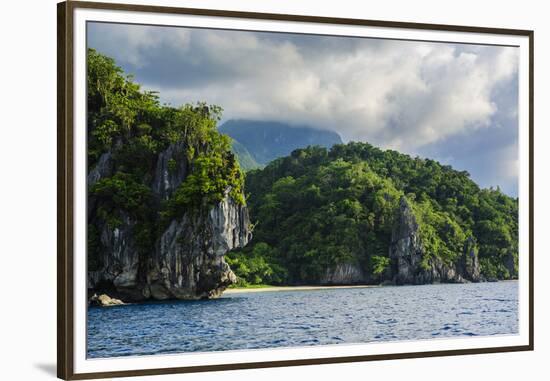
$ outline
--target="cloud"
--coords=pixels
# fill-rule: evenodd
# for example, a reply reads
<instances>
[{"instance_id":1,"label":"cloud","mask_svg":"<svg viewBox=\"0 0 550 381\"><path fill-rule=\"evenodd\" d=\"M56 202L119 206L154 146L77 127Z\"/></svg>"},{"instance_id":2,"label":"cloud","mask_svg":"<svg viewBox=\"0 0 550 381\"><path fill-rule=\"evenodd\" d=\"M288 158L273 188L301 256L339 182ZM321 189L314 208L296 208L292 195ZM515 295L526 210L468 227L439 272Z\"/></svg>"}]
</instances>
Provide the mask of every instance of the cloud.
<instances>
[{"instance_id":1,"label":"cloud","mask_svg":"<svg viewBox=\"0 0 550 381\"><path fill-rule=\"evenodd\" d=\"M91 45L96 46L110 56L116 59L120 64L128 64L137 69L146 67L152 63L152 57L149 57L148 52L159 47L164 47L181 51L187 50L190 40L191 31L183 28L170 28L169 34L167 28L151 27L130 24L90 23L88 31L88 40Z\"/></svg>"},{"instance_id":2,"label":"cloud","mask_svg":"<svg viewBox=\"0 0 550 381\"><path fill-rule=\"evenodd\" d=\"M225 119L238 118L273 120L337 131L344 140L360 140L413 154L436 153L442 158L443 147L453 147L453 139L471 141L485 131L517 129L517 95L508 89L517 89L518 54L517 48L356 38L213 30L107 24L91 24L89 28L89 45L111 56L147 88L159 91L162 100L175 105L190 102L203 101L223 106ZM483 152L494 152L517 143L517 134L506 133L507 140L497 146L486 139Z\"/></svg>"}]
</instances>

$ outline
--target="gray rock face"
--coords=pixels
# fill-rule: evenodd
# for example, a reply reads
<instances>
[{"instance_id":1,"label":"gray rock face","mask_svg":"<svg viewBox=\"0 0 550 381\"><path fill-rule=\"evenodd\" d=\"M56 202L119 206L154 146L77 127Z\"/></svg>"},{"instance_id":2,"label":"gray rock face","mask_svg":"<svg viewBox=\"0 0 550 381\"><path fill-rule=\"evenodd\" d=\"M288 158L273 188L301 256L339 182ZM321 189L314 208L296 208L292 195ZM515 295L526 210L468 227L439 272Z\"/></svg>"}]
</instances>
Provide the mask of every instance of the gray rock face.
<instances>
[{"instance_id":1,"label":"gray rock face","mask_svg":"<svg viewBox=\"0 0 550 381\"><path fill-rule=\"evenodd\" d=\"M95 260L99 265L88 272L88 287L91 293L106 293L126 301L138 301L152 298L159 300L176 298L181 299L197 299L219 297L225 288L237 280L223 256L230 250L245 246L251 238L250 221L247 207L236 203L229 195L228 188L222 201L210 207L200 207L190 210L179 217L168 222L167 227L159 234L154 247L149 253L139 253L136 242L136 228L138 224L127 213L119 212L121 222L114 228L92 215L90 220L97 228L102 249ZM172 145L158 156L156 168L152 178L151 188L160 206L160 200L166 200L185 179L188 173L188 163L182 145ZM98 162L98 168L92 169L94 183L103 177L112 175L111 171L104 170L110 157Z\"/></svg>"},{"instance_id":2,"label":"gray rock face","mask_svg":"<svg viewBox=\"0 0 550 381\"><path fill-rule=\"evenodd\" d=\"M342 263L337 265L333 268L327 269L325 273L321 278L320 284L335 285L346 285L362 283L366 281L365 275L363 271L359 265L351 263Z\"/></svg>"},{"instance_id":3,"label":"gray rock face","mask_svg":"<svg viewBox=\"0 0 550 381\"><path fill-rule=\"evenodd\" d=\"M97 259L101 265L99 269L88 272L88 288L94 289L99 285L108 284L115 288L118 293L123 295L127 298L135 299L139 299L141 293L139 290L138 273L140 262L138 251L136 248L133 231L136 223L125 213L121 211L121 225L112 228L106 223L102 224L100 236L101 246L106 249L102 251Z\"/></svg>"},{"instance_id":4,"label":"gray rock face","mask_svg":"<svg viewBox=\"0 0 550 381\"><path fill-rule=\"evenodd\" d=\"M463 253L457 264L457 268L464 278L465 280L473 282L479 282L481 279L481 272L475 240L471 237L467 237L469 238L466 240Z\"/></svg>"},{"instance_id":5,"label":"gray rock face","mask_svg":"<svg viewBox=\"0 0 550 381\"><path fill-rule=\"evenodd\" d=\"M517 258L514 258L514 256L511 251L506 255L504 263L505 268L507 269L510 275L513 279L518 277L517 264Z\"/></svg>"},{"instance_id":6,"label":"gray rock face","mask_svg":"<svg viewBox=\"0 0 550 381\"><path fill-rule=\"evenodd\" d=\"M112 175L113 166L112 159L112 155L110 151L109 151L102 154L99 159L95 167L90 170L87 177L87 183L90 188L93 185L102 178L108 177Z\"/></svg>"},{"instance_id":7,"label":"gray rock face","mask_svg":"<svg viewBox=\"0 0 550 381\"><path fill-rule=\"evenodd\" d=\"M175 144L171 144L167 149L159 154L152 187L154 193L158 195L161 200L167 200L179 185L183 182L187 175L188 169L188 161L184 149L185 151L184 143L180 142Z\"/></svg>"},{"instance_id":8,"label":"gray rock face","mask_svg":"<svg viewBox=\"0 0 550 381\"><path fill-rule=\"evenodd\" d=\"M391 261L391 276L393 281L397 284L409 284L424 283L423 279L425 275L420 266L424 250L419 235L419 227L411 206L406 198L402 196L400 203L396 220L392 233L391 239L389 256Z\"/></svg>"},{"instance_id":9,"label":"gray rock face","mask_svg":"<svg viewBox=\"0 0 550 381\"><path fill-rule=\"evenodd\" d=\"M389 271L389 279L396 284L421 284L445 282L452 283L477 282L481 280L479 263L474 239L470 237L466 240L463 252L456 263L446 263L438 258L430 258L422 266L422 260L425 253L419 232L419 226L411 206L406 197L401 197L395 225L393 230L389 253L391 264Z\"/></svg>"},{"instance_id":10,"label":"gray rock face","mask_svg":"<svg viewBox=\"0 0 550 381\"><path fill-rule=\"evenodd\" d=\"M173 220L161 236L157 253L154 258L152 269L147 273L147 286L146 295L150 294L155 299L166 299L170 298L189 299L211 298L219 296L227 286L235 282L236 278L223 256L228 251L236 248L245 246L252 237L248 227L250 223L247 208L237 204L227 195L226 198L211 209L208 213L196 215L191 213L178 220Z\"/></svg>"}]
</instances>

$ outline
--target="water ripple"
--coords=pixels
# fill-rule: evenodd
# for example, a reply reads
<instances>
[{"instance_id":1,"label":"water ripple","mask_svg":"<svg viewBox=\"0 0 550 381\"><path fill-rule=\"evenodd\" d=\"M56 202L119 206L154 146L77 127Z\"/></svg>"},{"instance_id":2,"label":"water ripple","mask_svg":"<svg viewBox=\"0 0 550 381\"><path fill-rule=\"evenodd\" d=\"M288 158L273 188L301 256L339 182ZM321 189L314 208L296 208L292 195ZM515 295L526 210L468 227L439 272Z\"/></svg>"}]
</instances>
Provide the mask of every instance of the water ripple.
<instances>
[{"instance_id":1,"label":"water ripple","mask_svg":"<svg viewBox=\"0 0 550 381\"><path fill-rule=\"evenodd\" d=\"M518 333L518 293L517 282L498 282L494 283L413 286L358 289L337 289L304 291L231 294L216 300L186 302L182 301L158 302L107 308L90 308L88 312L88 357L94 358L191 352L265 348L397 340L407 340L465 336L485 336Z\"/></svg>"}]
</instances>

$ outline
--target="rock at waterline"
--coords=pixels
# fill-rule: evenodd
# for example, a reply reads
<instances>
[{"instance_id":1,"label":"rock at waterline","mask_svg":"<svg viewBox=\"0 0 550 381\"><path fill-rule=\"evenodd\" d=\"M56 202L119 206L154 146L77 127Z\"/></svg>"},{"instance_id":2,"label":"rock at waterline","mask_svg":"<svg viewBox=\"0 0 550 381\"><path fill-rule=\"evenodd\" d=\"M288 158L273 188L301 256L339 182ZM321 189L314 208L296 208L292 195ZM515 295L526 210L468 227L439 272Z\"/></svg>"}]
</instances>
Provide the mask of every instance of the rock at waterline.
<instances>
[{"instance_id":1,"label":"rock at waterline","mask_svg":"<svg viewBox=\"0 0 550 381\"><path fill-rule=\"evenodd\" d=\"M108 295L104 294L97 296L97 294L94 294L90 300L90 304L93 305L104 307L122 305L126 304L124 302L118 299L109 297Z\"/></svg>"}]
</instances>

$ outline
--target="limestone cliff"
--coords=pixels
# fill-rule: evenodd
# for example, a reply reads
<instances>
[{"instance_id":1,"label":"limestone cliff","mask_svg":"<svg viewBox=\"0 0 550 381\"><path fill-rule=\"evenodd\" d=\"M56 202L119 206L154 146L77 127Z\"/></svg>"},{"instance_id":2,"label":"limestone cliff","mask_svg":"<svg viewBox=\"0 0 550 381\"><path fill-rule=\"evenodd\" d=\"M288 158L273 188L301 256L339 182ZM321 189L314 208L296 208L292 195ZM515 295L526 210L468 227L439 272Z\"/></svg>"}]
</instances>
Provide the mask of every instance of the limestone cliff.
<instances>
[{"instance_id":1,"label":"limestone cliff","mask_svg":"<svg viewBox=\"0 0 550 381\"><path fill-rule=\"evenodd\" d=\"M144 295L156 299L176 298L181 299L212 298L219 296L225 288L235 282L235 276L224 259L224 254L232 249L245 246L250 239L249 219L246 207L237 204L227 195L224 199L207 212L196 215L189 213L176 220L172 220L170 224L160 237L158 247L147 273L147 278Z\"/></svg>"},{"instance_id":2,"label":"limestone cliff","mask_svg":"<svg viewBox=\"0 0 550 381\"><path fill-rule=\"evenodd\" d=\"M419 222L414 212L411 202L404 195L399 201L389 245L389 254L390 264L386 271L378 276L370 273L363 268L357 261L353 262L340 263L332 267L327 268L320 278L319 284L332 285L373 284L381 283L402 285L407 284L454 283L477 282L481 281L480 267L475 239L471 236L466 239L462 252L458 253L456 260L448 262L434 256L424 260L427 253L422 241Z\"/></svg>"},{"instance_id":3,"label":"limestone cliff","mask_svg":"<svg viewBox=\"0 0 550 381\"><path fill-rule=\"evenodd\" d=\"M396 284L422 284L443 282L450 283L477 282L481 280L479 263L474 239L470 237L466 240L463 251L456 262L448 263L437 257L431 257L423 261L426 252L422 242L419 224L410 203L406 197L401 197L392 234L389 252L391 263L387 276L390 281Z\"/></svg>"},{"instance_id":4,"label":"limestone cliff","mask_svg":"<svg viewBox=\"0 0 550 381\"><path fill-rule=\"evenodd\" d=\"M171 298L184 299L212 298L221 295L224 289L235 281L235 276L224 259L224 254L232 249L245 246L251 238L250 224L247 206L238 203L230 196L228 187L222 200L212 205L203 204L188 210L165 222L151 221L156 230L152 232L153 244L145 251L140 243L144 222L134 219L131 212L116 209L117 223L115 227L102 217L98 207L98 202L93 196L89 197L89 234L96 233L99 248L93 253L89 253L88 270L88 287L90 295L103 293L120 298L124 301L138 301L148 299L162 300ZM189 163L186 159L184 144L172 144L158 155L149 185L153 200L152 204L158 209L151 212L152 219L158 218L160 209L189 174ZM102 155L96 166L89 171L88 181L89 186L113 174L113 165L110 152Z\"/></svg>"}]
</instances>

